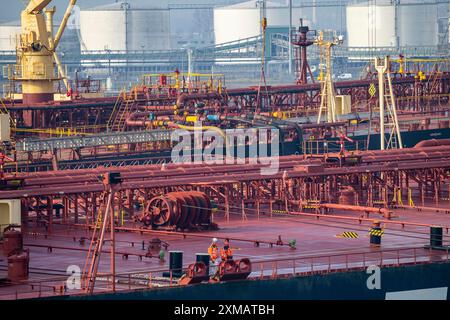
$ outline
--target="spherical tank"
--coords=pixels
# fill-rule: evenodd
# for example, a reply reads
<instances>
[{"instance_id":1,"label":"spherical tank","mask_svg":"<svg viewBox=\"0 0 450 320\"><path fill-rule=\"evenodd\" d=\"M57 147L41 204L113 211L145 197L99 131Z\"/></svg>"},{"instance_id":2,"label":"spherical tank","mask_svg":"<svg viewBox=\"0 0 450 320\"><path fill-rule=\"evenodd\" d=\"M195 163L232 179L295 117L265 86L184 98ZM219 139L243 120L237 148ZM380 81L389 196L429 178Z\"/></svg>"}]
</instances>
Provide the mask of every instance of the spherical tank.
<instances>
[{"instance_id":1,"label":"spherical tank","mask_svg":"<svg viewBox=\"0 0 450 320\"><path fill-rule=\"evenodd\" d=\"M250 1L238 4L214 9L214 23L215 43L219 44L257 36L260 34L261 9L258 1ZM285 5L279 3L267 2L266 7L266 14L268 27L289 27L289 8ZM292 20L293 26L297 25L302 15L300 9L293 10Z\"/></svg>"}]
</instances>

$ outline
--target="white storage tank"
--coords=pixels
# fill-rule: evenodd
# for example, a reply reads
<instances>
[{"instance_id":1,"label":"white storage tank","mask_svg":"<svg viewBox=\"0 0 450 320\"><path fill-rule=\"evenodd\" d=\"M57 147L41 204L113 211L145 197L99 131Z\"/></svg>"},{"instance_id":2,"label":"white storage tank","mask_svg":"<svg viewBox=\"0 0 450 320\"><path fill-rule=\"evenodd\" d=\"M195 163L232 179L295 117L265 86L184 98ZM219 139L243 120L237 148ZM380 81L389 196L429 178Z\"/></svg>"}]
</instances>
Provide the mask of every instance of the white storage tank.
<instances>
[{"instance_id":1,"label":"white storage tank","mask_svg":"<svg viewBox=\"0 0 450 320\"><path fill-rule=\"evenodd\" d=\"M365 2L349 5L346 10L347 14L347 21L348 47L380 47L407 46L417 47L420 46L437 46L438 40L437 4L433 3L423 3L419 1L411 0L402 2L398 5L393 5L390 0L380 0L376 2Z\"/></svg>"},{"instance_id":2,"label":"white storage tank","mask_svg":"<svg viewBox=\"0 0 450 320\"><path fill-rule=\"evenodd\" d=\"M437 4L410 4L401 2L403 3L399 7L399 29L398 34L401 46L436 46L438 43L438 20Z\"/></svg>"},{"instance_id":3,"label":"white storage tank","mask_svg":"<svg viewBox=\"0 0 450 320\"><path fill-rule=\"evenodd\" d=\"M0 51L16 51L16 41L18 43L21 32L20 20L8 23L0 24ZM58 52L75 52L79 51L79 47L78 38L76 34L76 30L67 27L62 37L60 44L58 48ZM57 31L61 22L62 21L54 21L54 35Z\"/></svg>"},{"instance_id":4,"label":"white storage tank","mask_svg":"<svg viewBox=\"0 0 450 320\"><path fill-rule=\"evenodd\" d=\"M163 50L170 49L170 20L168 6L151 6L139 7L127 2L120 2L109 5L102 6L80 11L80 32L82 40L84 44L84 50L93 51L101 51L108 50L116 51Z\"/></svg>"},{"instance_id":5,"label":"white storage tank","mask_svg":"<svg viewBox=\"0 0 450 320\"><path fill-rule=\"evenodd\" d=\"M233 5L215 8L214 11L214 23L215 43L218 44L235 41L260 35L261 7L261 1L253 0ZM266 14L268 27L289 27L289 7L280 3L267 1L266 6ZM292 21L294 28L298 23L300 18L303 18L300 9L293 10Z\"/></svg>"},{"instance_id":6,"label":"white storage tank","mask_svg":"<svg viewBox=\"0 0 450 320\"><path fill-rule=\"evenodd\" d=\"M450 2L448 6L448 12L447 10L448 16L448 30L447 32L448 42L450 45Z\"/></svg>"},{"instance_id":7,"label":"white storage tank","mask_svg":"<svg viewBox=\"0 0 450 320\"><path fill-rule=\"evenodd\" d=\"M178 7L174 7L170 9L171 40L173 49L178 49L184 47L201 47L214 45L213 8L214 4L206 4L197 8L187 9L182 6Z\"/></svg>"},{"instance_id":8,"label":"white storage tank","mask_svg":"<svg viewBox=\"0 0 450 320\"><path fill-rule=\"evenodd\" d=\"M20 21L16 21L14 22L0 24L0 51L12 51L16 50L16 43L21 32L21 30Z\"/></svg>"},{"instance_id":9,"label":"white storage tank","mask_svg":"<svg viewBox=\"0 0 450 320\"><path fill-rule=\"evenodd\" d=\"M99 8L95 8L88 10L82 10L80 13L80 34L85 47L82 49L92 51L115 50L122 51L126 50L125 19L125 15L123 10L118 9L114 6L115 9Z\"/></svg>"},{"instance_id":10,"label":"white storage tank","mask_svg":"<svg viewBox=\"0 0 450 320\"><path fill-rule=\"evenodd\" d=\"M169 11L166 9L153 8L151 9L142 9L130 10L128 15L127 42L127 46L128 50L163 50L170 49L170 22Z\"/></svg>"},{"instance_id":11,"label":"white storage tank","mask_svg":"<svg viewBox=\"0 0 450 320\"><path fill-rule=\"evenodd\" d=\"M334 1L326 0L293 0L294 11L301 10L303 15L312 22L308 25L311 30L336 30L338 34L342 34L345 32L346 20L345 8L347 3L354 0L338 0ZM294 20L294 24L298 24L298 20ZM289 0L284 0L287 4Z\"/></svg>"},{"instance_id":12,"label":"white storage tank","mask_svg":"<svg viewBox=\"0 0 450 320\"><path fill-rule=\"evenodd\" d=\"M171 42L173 49L177 49L191 47L201 47L214 45L214 33L213 12L215 7L227 5L234 3L241 2L238 0L159 0L160 3L166 1L170 10Z\"/></svg>"}]
</instances>

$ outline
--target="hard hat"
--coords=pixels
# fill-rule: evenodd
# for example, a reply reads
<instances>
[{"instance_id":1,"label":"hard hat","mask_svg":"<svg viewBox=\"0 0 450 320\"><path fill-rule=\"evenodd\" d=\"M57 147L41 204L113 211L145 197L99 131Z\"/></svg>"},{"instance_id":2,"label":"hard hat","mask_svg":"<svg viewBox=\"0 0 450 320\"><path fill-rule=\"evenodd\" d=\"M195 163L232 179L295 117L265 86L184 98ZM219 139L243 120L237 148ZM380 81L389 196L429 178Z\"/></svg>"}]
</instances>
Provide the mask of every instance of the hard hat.
<instances>
[{"instance_id":1,"label":"hard hat","mask_svg":"<svg viewBox=\"0 0 450 320\"><path fill-rule=\"evenodd\" d=\"M212 242L213 240L213 243L217 243L218 241L218 239L217 238L213 238Z\"/></svg>"}]
</instances>

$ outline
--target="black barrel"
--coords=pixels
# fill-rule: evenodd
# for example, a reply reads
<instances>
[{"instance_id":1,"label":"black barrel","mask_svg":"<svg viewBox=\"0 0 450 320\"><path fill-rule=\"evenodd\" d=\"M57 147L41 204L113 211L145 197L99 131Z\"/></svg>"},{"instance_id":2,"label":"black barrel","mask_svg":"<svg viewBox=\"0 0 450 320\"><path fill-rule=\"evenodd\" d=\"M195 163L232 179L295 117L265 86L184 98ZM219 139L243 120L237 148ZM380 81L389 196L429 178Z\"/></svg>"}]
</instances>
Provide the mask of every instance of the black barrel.
<instances>
[{"instance_id":1,"label":"black barrel","mask_svg":"<svg viewBox=\"0 0 450 320\"><path fill-rule=\"evenodd\" d=\"M443 243L443 227L439 226L431 226L430 229L430 246L433 247L442 247Z\"/></svg>"},{"instance_id":2,"label":"black barrel","mask_svg":"<svg viewBox=\"0 0 450 320\"><path fill-rule=\"evenodd\" d=\"M196 262L203 262L205 264L207 273L209 276L209 270L210 258L209 254L201 253L197 253L196 256Z\"/></svg>"},{"instance_id":3,"label":"black barrel","mask_svg":"<svg viewBox=\"0 0 450 320\"><path fill-rule=\"evenodd\" d=\"M172 275L176 277L181 277L182 273L183 261L183 252L181 251L169 251L169 270L172 271Z\"/></svg>"},{"instance_id":4,"label":"black barrel","mask_svg":"<svg viewBox=\"0 0 450 320\"><path fill-rule=\"evenodd\" d=\"M373 234L375 233L382 230L380 227L372 227L370 234L370 244L373 245L380 245L381 243L381 235Z\"/></svg>"}]
</instances>

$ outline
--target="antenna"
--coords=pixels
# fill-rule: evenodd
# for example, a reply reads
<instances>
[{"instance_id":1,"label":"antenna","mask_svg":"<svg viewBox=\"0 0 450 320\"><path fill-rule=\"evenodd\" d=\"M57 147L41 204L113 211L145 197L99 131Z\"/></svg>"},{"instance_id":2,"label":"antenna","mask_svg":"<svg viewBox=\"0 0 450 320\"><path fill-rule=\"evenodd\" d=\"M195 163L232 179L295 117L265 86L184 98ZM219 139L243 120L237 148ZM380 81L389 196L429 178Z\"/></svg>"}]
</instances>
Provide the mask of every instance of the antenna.
<instances>
[{"instance_id":1,"label":"antenna","mask_svg":"<svg viewBox=\"0 0 450 320\"><path fill-rule=\"evenodd\" d=\"M265 91L267 96L268 96L266 79L265 74L265 66L266 62L265 58L266 50L266 35L267 23L266 0L261 0L263 1L259 1L260 7L260 20L262 48L261 53L261 74L259 83L258 88L255 112L256 113L262 108L261 89L262 84L264 84Z\"/></svg>"}]
</instances>

